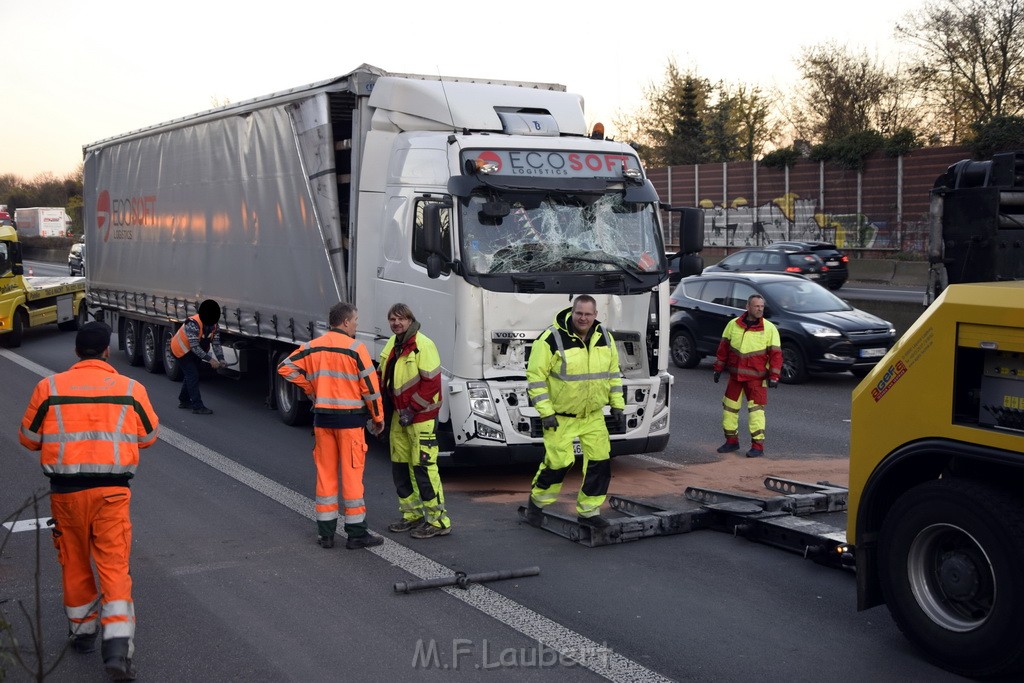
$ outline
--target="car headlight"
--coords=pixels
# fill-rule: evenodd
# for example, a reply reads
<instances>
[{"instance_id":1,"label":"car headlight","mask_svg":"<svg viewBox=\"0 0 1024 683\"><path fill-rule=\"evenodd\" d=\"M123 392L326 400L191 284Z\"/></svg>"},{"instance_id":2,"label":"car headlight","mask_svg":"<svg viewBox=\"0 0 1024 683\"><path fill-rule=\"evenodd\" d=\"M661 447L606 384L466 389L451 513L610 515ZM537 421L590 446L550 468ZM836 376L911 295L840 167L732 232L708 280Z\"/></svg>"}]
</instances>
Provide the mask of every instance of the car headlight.
<instances>
[{"instance_id":1,"label":"car headlight","mask_svg":"<svg viewBox=\"0 0 1024 683\"><path fill-rule=\"evenodd\" d=\"M842 336L840 332L834 328L822 325L812 323L800 322L801 326L810 334L816 337L838 337Z\"/></svg>"}]
</instances>

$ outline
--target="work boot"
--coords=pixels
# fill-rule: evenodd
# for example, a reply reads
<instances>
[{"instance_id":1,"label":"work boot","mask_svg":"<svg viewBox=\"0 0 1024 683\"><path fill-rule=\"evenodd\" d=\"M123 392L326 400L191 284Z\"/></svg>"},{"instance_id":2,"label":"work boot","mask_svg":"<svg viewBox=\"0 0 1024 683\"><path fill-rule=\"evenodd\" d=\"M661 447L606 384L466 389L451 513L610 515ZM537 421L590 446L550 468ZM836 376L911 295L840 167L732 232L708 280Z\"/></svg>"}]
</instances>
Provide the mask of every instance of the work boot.
<instances>
[{"instance_id":1,"label":"work boot","mask_svg":"<svg viewBox=\"0 0 1024 683\"><path fill-rule=\"evenodd\" d=\"M204 415L208 415L213 414L213 411L207 407L203 406L201 407L195 408L192 410L193 414Z\"/></svg>"},{"instance_id":2,"label":"work boot","mask_svg":"<svg viewBox=\"0 0 1024 683\"><path fill-rule=\"evenodd\" d=\"M423 524L424 520L422 517L414 519L403 519L397 522L391 524L387 527L389 532L396 533L403 533L411 530Z\"/></svg>"},{"instance_id":3,"label":"work boot","mask_svg":"<svg viewBox=\"0 0 1024 683\"><path fill-rule=\"evenodd\" d=\"M72 646L76 652L84 654L94 652L96 649L97 632L93 633L85 634L77 634L71 636Z\"/></svg>"},{"instance_id":4,"label":"work boot","mask_svg":"<svg viewBox=\"0 0 1024 683\"><path fill-rule=\"evenodd\" d=\"M191 409L192 407L191 403L185 402L179 402L178 407L180 409Z\"/></svg>"},{"instance_id":5,"label":"work boot","mask_svg":"<svg viewBox=\"0 0 1024 683\"><path fill-rule=\"evenodd\" d=\"M384 540L382 537L367 532L365 535L357 537L350 537L347 539L346 546L347 549L357 549L373 547L383 544Z\"/></svg>"},{"instance_id":6,"label":"work boot","mask_svg":"<svg viewBox=\"0 0 1024 683\"><path fill-rule=\"evenodd\" d=\"M590 517L583 517L581 516L577 518L578 523L595 528L606 528L611 525L608 520L598 514Z\"/></svg>"},{"instance_id":7,"label":"work boot","mask_svg":"<svg viewBox=\"0 0 1024 683\"><path fill-rule=\"evenodd\" d=\"M111 657L104 661L105 668L112 681L128 681L135 680L136 676L136 672L131 659L123 657Z\"/></svg>"},{"instance_id":8,"label":"work boot","mask_svg":"<svg viewBox=\"0 0 1024 683\"><path fill-rule=\"evenodd\" d=\"M318 536L318 542L319 546L325 549L329 549L334 547L335 540L333 536Z\"/></svg>"},{"instance_id":9,"label":"work boot","mask_svg":"<svg viewBox=\"0 0 1024 683\"><path fill-rule=\"evenodd\" d=\"M755 444L746 452L746 457L751 458L761 457L764 453L763 445Z\"/></svg>"},{"instance_id":10,"label":"work boot","mask_svg":"<svg viewBox=\"0 0 1024 683\"><path fill-rule=\"evenodd\" d=\"M451 531L451 526L445 527L437 526L427 523L421 525L410 532L410 537L416 539L424 539L439 536L449 535Z\"/></svg>"},{"instance_id":11,"label":"work boot","mask_svg":"<svg viewBox=\"0 0 1024 683\"><path fill-rule=\"evenodd\" d=\"M525 521L532 526L539 528L543 525L543 515L542 508L534 503L531 496L528 502L525 515Z\"/></svg>"},{"instance_id":12,"label":"work boot","mask_svg":"<svg viewBox=\"0 0 1024 683\"><path fill-rule=\"evenodd\" d=\"M738 440L736 441L727 440L724 444L717 448L717 453L727 453L734 452L738 451L740 447Z\"/></svg>"}]
</instances>

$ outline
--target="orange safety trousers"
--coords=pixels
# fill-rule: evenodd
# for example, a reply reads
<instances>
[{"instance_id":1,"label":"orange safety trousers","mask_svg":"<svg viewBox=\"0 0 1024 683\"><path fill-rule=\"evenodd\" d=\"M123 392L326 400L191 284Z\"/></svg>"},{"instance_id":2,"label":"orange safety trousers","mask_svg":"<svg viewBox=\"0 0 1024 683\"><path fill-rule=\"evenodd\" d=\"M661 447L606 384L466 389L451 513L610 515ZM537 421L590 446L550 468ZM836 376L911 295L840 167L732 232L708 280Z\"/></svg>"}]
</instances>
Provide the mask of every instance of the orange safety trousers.
<instances>
[{"instance_id":1,"label":"orange safety trousers","mask_svg":"<svg viewBox=\"0 0 1024 683\"><path fill-rule=\"evenodd\" d=\"M134 607L131 594L132 584L129 568L132 528L129 511L131 492L127 487L94 487L74 493L51 493L51 511L54 521L53 540L62 569L63 600L71 634L94 634L101 622L104 642L114 638L127 638L129 658L132 652L135 627ZM94 561L99 580L98 592L92 566Z\"/></svg>"},{"instance_id":2,"label":"orange safety trousers","mask_svg":"<svg viewBox=\"0 0 1024 683\"><path fill-rule=\"evenodd\" d=\"M350 534L354 530L356 536L364 535L366 527L363 476L367 448L363 427L342 429L314 427L315 443L313 454L317 472L315 511L320 536L332 535L336 530L339 513L339 477L341 484L342 505L346 532Z\"/></svg>"}]
</instances>

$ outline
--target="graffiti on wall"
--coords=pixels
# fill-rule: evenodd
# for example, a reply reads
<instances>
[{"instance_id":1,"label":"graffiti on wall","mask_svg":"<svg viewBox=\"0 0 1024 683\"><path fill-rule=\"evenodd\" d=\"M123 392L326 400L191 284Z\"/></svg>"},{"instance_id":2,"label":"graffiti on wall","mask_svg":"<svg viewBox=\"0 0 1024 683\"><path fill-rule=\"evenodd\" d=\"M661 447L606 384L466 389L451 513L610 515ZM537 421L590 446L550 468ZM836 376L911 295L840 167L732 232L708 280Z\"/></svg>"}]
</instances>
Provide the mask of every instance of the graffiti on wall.
<instances>
[{"instance_id":1,"label":"graffiti on wall","mask_svg":"<svg viewBox=\"0 0 1024 683\"><path fill-rule=\"evenodd\" d=\"M872 221L868 215L862 213L832 214L819 211L816 199L803 199L794 193L788 193L753 208L745 197L737 197L725 203L717 203L709 199L700 199L699 206L705 210L705 245L727 247L763 246L778 241L824 241L833 243L842 248L888 248L896 246L886 221Z\"/></svg>"}]
</instances>

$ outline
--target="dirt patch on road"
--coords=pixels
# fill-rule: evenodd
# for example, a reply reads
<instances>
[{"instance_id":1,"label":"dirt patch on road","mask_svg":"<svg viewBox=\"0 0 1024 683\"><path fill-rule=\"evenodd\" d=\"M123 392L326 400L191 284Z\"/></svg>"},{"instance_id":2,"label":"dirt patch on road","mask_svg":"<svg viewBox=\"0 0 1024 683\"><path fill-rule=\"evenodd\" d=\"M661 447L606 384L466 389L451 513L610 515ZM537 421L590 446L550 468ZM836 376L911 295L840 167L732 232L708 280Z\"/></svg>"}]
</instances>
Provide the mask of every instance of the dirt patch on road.
<instances>
[{"instance_id":1,"label":"dirt patch on road","mask_svg":"<svg viewBox=\"0 0 1024 683\"><path fill-rule=\"evenodd\" d=\"M826 481L846 487L849 479L848 460L832 458L812 459L790 459L746 458L741 455L723 458L712 463L676 466L646 459L625 456L614 459L612 465L613 476L609 491L611 495L656 501L668 496L681 496L688 486L734 491L765 497L774 495L763 487L764 479L771 476L811 483ZM533 469L518 469L513 472L470 476L462 475L443 477L445 489L467 493L477 502L500 503L526 503L533 474ZM563 486L562 497L573 501L581 483L580 467L576 466L568 475Z\"/></svg>"}]
</instances>

